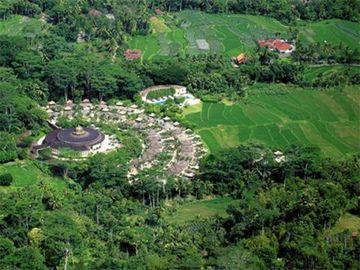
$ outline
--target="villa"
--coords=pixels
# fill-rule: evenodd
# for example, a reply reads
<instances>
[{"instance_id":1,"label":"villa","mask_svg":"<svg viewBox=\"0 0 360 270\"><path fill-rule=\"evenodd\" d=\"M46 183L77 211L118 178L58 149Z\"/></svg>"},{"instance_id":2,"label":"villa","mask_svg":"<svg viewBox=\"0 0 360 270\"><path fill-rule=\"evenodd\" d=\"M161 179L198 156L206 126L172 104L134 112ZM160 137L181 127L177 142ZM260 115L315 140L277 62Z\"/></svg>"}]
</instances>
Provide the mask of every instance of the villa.
<instances>
[{"instance_id":1,"label":"villa","mask_svg":"<svg viewBox=\"0 0 360 270\"><path fill-rule=\"evenodd\" d=\"M258 40L258 43L260 47L265 47L271 50L272 51L276 51L283 54L289 54L293 52L295 48L295 46L289 43L284 40L280 39L270 39L266 40Z\"/></svg>"}]
</instances>

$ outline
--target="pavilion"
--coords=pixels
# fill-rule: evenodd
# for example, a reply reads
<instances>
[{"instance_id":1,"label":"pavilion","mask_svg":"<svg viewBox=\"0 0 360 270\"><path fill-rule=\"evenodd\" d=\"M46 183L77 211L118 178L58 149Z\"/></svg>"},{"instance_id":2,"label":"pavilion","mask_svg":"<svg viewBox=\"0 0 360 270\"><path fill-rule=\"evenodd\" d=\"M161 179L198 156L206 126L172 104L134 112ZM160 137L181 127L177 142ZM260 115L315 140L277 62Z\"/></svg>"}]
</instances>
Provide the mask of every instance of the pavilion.
<instances>
[{"instance_id":1,"label":"pavilion","mask_svg":"<svg viewBox=\"0 0 360 270\"><path fill-rule=\"evenodd\" d=\"M59 149L66 148L79 152L81 156L87 156L93 152L98 150L102 148L104 143L105 135L98 130L94 128L84 128L79 126L75 128L56 129L51 132L47 134L41 145L41 148L50 147L54 156L57 156L59 153Z\"/></svg>"}]
</instances>

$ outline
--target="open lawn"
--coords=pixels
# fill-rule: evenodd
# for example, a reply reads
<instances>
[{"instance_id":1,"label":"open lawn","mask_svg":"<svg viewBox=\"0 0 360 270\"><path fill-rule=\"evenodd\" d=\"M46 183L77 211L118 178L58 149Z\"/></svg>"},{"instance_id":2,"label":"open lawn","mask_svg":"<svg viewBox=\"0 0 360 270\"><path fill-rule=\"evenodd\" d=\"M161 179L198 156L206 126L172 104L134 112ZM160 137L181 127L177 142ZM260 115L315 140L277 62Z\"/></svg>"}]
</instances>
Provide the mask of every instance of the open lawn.
<instances>
[{"instance_id":1,"label":"open lawn","mask_svg":"<svg viewBox=\"0 0 360 270\"><path fill-rule=\"evenodd\" d=\"M224 54L229 56L233 56L237 55L241 52L251 52L256 46L256 40L274 37L278 35L283 38L288 38L288 27L273 18L263 16L259 16L235 14L231 15L227 14L212 14L196 11L186 11L171 14L176 20L171 20L165 16L163 18L155 17L150 18L151 34L144 36L140 35L132 38L129 43L130 49L141 49L143 52L143 59L156 58L167 56L173 56L178 54L183 55L187 53L192 55L207 52ZM358 23L335 19L312 23L301 22L299 28L301 40L306 43L315 42L322 42L326 41L332 44L337 44L341 42L354 48L358 47L360 38ZM205 41L209 46L209 50L198 48L199 40Z\"/></svg>"},{"instance_id":2,"label":"open lawn","mask_svg":"<svg viewBox=\"0 0 360 270\"><path fill-rule=\"evenodd\" d=\"M46 24L40 21L40 20L23 16L17 15L15 15L5 20L0 20L0 35L21 36L26 36L30 37L39 34L43 29L45 25Z\"/></svg>"},{"instance_id":3,"label":"open lawn","mask_svg":"<svg viewBox=\"0 0 360 270\"><path fill-rule=\"evenodd\" d=\"M199 200L192 202L185 203L178 208L177 208L175 212L165 217L168 222L175 224L183 224L196 218L196 217L205 218L214 216L218 215L223 217L227 216L226 210L230 203L234 202L234 200L230 198L226 197L220 197L218 198L202 200Z\"/></svg>"},{"instance_id":4,"label":"open lawn","mask_svg":"<svg viewBox=\"0 0 360 270\"><path fill-rule=\"evenodd\" d=\"M256 90L245 100L230 106L223 103L203 103L201 112L184 114L184 120L189 122L195 126L195 130L202 138L205 143L212 152L246 143L255 142L264 144L276 148L282 148L290 144L312 145L319 146L326 155L339 157L351 153L360 151L360 93L356 87L349 87L342 90L330 90L326 91L314 90L291 90L282 94L270 95ZM284 86L277 86L283 89Z\"/></svg>"},{"instance_id":5,"label":"open lawn","mask_svg":"<svg viewBox=\"0 0 360 270\"><path fill-rule=\"evenodd\" d=\"M0 174L9 173L13 176L14 181L10 187L0 187L0 190L4 190L13 188L24 187L29 187L38 183L41 181L55 188L60 190L64 190L67 186L66 182L60 178L54 178L44 173L38 169L32 161L26 161L24 162L14 162L5 164L0 166Z\"/></svg>"}]
</instances>

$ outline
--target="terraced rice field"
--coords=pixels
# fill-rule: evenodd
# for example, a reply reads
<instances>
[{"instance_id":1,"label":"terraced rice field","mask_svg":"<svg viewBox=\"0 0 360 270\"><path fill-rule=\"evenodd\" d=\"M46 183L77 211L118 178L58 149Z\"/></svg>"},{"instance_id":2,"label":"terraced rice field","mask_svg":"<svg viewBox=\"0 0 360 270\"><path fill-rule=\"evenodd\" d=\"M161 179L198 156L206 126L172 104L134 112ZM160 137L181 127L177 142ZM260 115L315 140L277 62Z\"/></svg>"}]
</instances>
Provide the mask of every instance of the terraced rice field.
<instances>
[{"instance_id":1,"label":"terraced rice field","mask_svg":"<svg viewBox=\"0 0 360 270\"><path fill-rule=\"evenodd\" d=\"M360 73L360 66L354 66L342 65L338 64L340 65L334 65L316 66L310 67L306 70L305 71L304 76L305 80L310 81L311 81L321 74L326 77L330 77L332 76L334 72L339 72L346 71L350 73L350 74L355 73Z\"/></svg>"},{"instance_id":2,"label":"terraced rice field","mask_svg":"<svg viewBox=\"0 0 360 270\"><path fill-rule=\"evenodd\" d=\"M203 103L202 108L199 112L186 114L183 118L195 126L196 132L200 134L210 151L215 152L224 148L234 147L240 144L255 142L264 144L280 149L290 144L312 145L319 146L324 154L337 157L354 152L360 151L360 94L356 88L348 88L343 91L293 90L289 94L277 95L258 94L249 97L246 102L240 102L230 106L220 103Z\"/></svg>"},{"instance_id":3,"label":"terraced rice field","mask_svg":"<svg viewBox=\"0 0 360 270\"><path fill-rule=\"evenodd\" d=\"M182 23L178 26L173 25L166 28L162 26L161 29L165 29L165 31L156 31L159 27L159 23L150 20L153 29L152 34L145 36L135 36L129 43L130 48L135 49L140 49L144 52L143 57L145 59L157 57L189 53L194 54L205 53L198 45L197 40L205 40L209 45L209 50L213 53L224 53L232 56L244 52L251 51L255 46L256 39L263 38L272 37L277 33L286 34L287 27L274 19L260 16L242 15L233 15L211 14L193 11L184 11L173 15Z\"/></svg>"},{"instance_id":4,"label":"terraced rice field","mask_svg":"<svg viewBox=\"0 0 360 270\"><path fill-rule=\"evenodd\" d=\"M207 52L224 54L229 56L233 56L243 52L251 52L256 46L256 40L273 37L278 35L285 39L288 35L288 27L276 20L272 18L261 16L243 15L211 14L195 11L185 11L171 14L179 21L178 25L171 21L154 17L150 21L152 30L152 34L145 36L136 36L130 40L129 45L130 49L141 49L143 52L143 59L156 58L188 53L192 55ZM335 19L312 23L304 23L299 27L300 33L300 38L306 43L326 41L333 44L337 44L341 42L355 48L359 45L360 36L358 23ZM198 40L205 40L209 45L209 50L203 50L198 47Z\"/></svg>"},{"instance_id":5,"label":"terraced rice field","mask_svg":"<svg viewBox=\"0 0 360 270\"><path fill-rule=\"evenodd\" d=\"M320 42L327 42L333 44L338 44L341 42L355 49L359 47L360 43L360 28L358 23L336 19L321 21L307 24L301 28L300 33L300 37L305 43Z\"/></svg>"}]
</instances>

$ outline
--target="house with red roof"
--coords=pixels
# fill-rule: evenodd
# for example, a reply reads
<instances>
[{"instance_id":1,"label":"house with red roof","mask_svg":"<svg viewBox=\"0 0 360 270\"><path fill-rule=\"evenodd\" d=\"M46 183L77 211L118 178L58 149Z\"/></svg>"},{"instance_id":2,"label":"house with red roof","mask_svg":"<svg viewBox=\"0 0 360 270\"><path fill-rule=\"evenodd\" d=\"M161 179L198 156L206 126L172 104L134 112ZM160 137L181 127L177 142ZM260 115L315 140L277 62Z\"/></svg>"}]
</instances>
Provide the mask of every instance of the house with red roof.
<instances>
[{"instance_id":1,"label":"house with red roof","mask_svg":"<svg viewBox=\"0 0 360 270\"><path fill-rule=\"evenodd\" d=\"M247 56L243 53L239 54L236 58L237 65L238 64L244 64L247 60Z\"/></svg>"},{"instance_id":2,"label":"house with red roof","mask_svg":"<svg viewBox=\"0 0 360 270\"><path fill-rule=\"evenodd\" d=\"M125 56L126 60L135 60L140 58L141 56L142 51L138 49L133 50L129 49L127 49L124 53L124 58Z\"/></svg>"},{"instance_id":3,"label":"house with red roof","mask_svg":"<svg viewBox=\"0 0 360 270\"><path fill-rule=\"evenodd\" d=\"M269 39L267 40L258 40L258 43L260 47L266 47L271 50L274 51L276 51L280 53L289 54L293 52L295 48L293 45L283 40L279 39Z\"/></svg>"},{"instance_id":4,"label":"house with red roof","mask_svg":"<svg viewBox=\"0 0 360 270\"><path fill-rule=\"evenodd\" d=\"M248 57L243 53L239 54L238 56L234 57L231 58L231 61L232 59L234 65L237 67L237 65L240 65L246 63L246 62L248 59Z\"/></svg>"}]
</instances>

